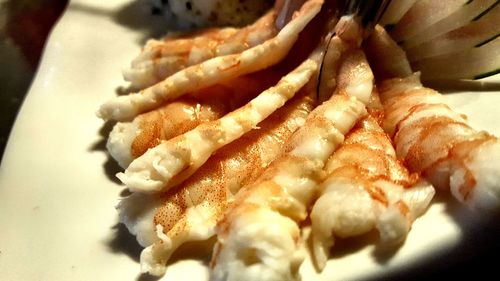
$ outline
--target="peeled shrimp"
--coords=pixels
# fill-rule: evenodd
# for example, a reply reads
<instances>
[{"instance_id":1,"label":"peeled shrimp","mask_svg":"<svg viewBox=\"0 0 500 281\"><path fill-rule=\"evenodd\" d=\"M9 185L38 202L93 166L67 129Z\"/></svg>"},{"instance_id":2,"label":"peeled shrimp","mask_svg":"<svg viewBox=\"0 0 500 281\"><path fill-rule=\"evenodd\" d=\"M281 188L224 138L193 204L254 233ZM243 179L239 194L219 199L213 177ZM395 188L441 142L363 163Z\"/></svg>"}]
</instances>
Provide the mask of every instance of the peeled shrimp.
<instances>
[{"instance_id":1,"label":"peeled shrimp","mask_svg":"<svg viewBox=\"0 0 500 281\"><path fill-rule=\"evenodd\" d=\"M162 40L152 40L148 41L141 54L132 61L130 68L126 69L123 73L126 80L131 82L133 87L142 88L153 85L178 71L183 69L189 66L194 65L215 57L238 53L258 45L271 38L277 34L278 30L274 25L274 21L276 16L274 11L270 11L253 24L243 28L213 28L202 31L195 34L189 34L178 37L168 37Z\"/></svg>"},{"instance_id":2,"label":"peeled shrimp","mask_svg":"<svg viewBox=\"0 0 500 281\"><path fill-rule=\"evenodd\" d=\"M347 50L360 47L363 30L360 24L351 14L340 18L333 29L334 35L329 41L326 47L325 53L322 66L318 93L319 91L320 102L328 99L337 86L337 74L340 63L342 61L341 58Z\"/></svg>"},{"instance_id":3,"label":"peeled shrimp","mask_svg":"<svg viewBox=\"0 0 500 281\"><path fill-rule=\"evenodd\" d=\"M312 235L312 251L317 265L320 270L324 268L329 255L330 249L334 244L336 236L342 238L364 234L377 227L380 234L381 241L386 244L393 244L402 242L406 236L413 221L424 212L434 194L433 186L425 182L420 182L416 185L417 175L411 175L398 161L390 140L373 117L367 117L348 135L344 143L332 156L328 161L325 170L329 176L319 187L320 195L311 211Z\"/></svg>"},{"instance_id":4,"label":"peeled shrimp","mask_svg":"<svg viewBox=\"0 0 500 281\"><path fill-rule=\"evenodd\" d=\"M390 27L394 27L394 25L398 23L408 10L414 5L417 0L400 0L398 1L390 1L389 5L383 15L379 22L382 26Z\"/></svg>"},{"instance_id":5,"label":"peeled shrimp","mask_svg":"<svg viewBox=\"0 0 500 281\"><path fill-rule=\"evenodd\" d=\"M131 191L154 192L165 191L185 180L191 175L216 151L223 146L237 139L247 132L254 128L263 120L296 94L310 79L317 68L317 64L314 60L308 59L295 69L280 80L277 85L265 91L244 106L215 121L204 123L194 129L172 139L164 142L149 150L140 157L134 160L124 172L116 175Z\"/></svg>"},{"instance_id":6,"label":"peeled shrimp","mask_svg":"<svg viewBox=\"0 0 500 281\"><path fill-rule=\"evenodd\" d=\"M448 190L460 201L474 209L489 210L498 210L500 206L500 170L496 168L500 163L500 139L483 131L478 131L469 126L465 116L454 111L447 105L444 97L434 90L422 86L418 73L409 76L406 67L393 67L409 64L400 47L379 27L367 44L367 50L373 50L372 46L377 46L385 51L380 53L371 53L370 59L380 64L376 72L376 77L391 78L381 82L379 87L381 98L385 111L384 129L393 139L398 157L402 159L406 167L412 172L420 173L437 188ZM390 54L397 54L396 58Z\"/></svg>"},{"instance_id":7,"label":"peeled shrimp","mask_svg":"<svg viewBox=\"0 0 500 281\"><path fill-rule=\"evenodd\" d=\"M268 40L261 44L246 50L240 53L213 58L199 64L191 66L176 73L162 81L138 93L117 97L103 104L97 114L104 119L124 120L129 119L141 113L158 107L165 102L179 97L187 93L248 73L264 69L277 63L283 59L296 41L300 33L314 16L318 14L324 0L309 0L303 4L299 11L294 14L294 18L273 38Z\"/></svg>"},{"instance_id":8,"label":"peeled shrimp","mask_svg":"<svg viewBox=\"0 0 500 281\"><path fill-rule=\"evenodd\" d=\"M119 207L121 222L125 223L131 233L135 234L141 245L146 248L141 255L142 271L157 275L162 275L169 257L180 245L188 241L207 239L214 234L214 227L221 218L229 200L244 185L250 183L256 179L270 162L283 152L285 143L293 132L304 123L306 116L312 109L314 101L310 97L302 95L294 99L261 123L259 129L250 131L234 142L221 149L213 156L194 174L186 181L174 189L164 194L147 195L139 193L135 193L121 201Z\"/></svg>"},{"instance_id":9,"label":"peeled shrimp","mask_svg":"<svg viewBox=\"0 0 500 281\"><path fill-rule=\"evenodd\" d=\"M297 279L298 269L304 257L300 249L300 231L297 223L306 219L308 206L312 203L316 185L323 180L323 166L328 158L343 140L345 135L359 119L367 113L363 104L352 97L337 95L314 110L308 117L305 124L292 136L286 153L272 163L255 183L245 186L237 195L234 203L216 229L218 240L215 248L211 266L213 268L211 276L212 280L288 280Z\"/></svg>"},{"instance_id":10,"label":"peeled shrimp","mask_svg":"<svg viewBox=\"0 0 500 281\"><path fill-rule=\"evenodd\" d=\"M405 164L411 171L421 173L437 188L448 190L460 201L475 209L495 210L500 208L500 171L496 168L500 163L500 140L484 131L477 131L468 125L465 116L457 113L447 106L445 98L436 91L422 86L419 80L418 73L405 78L397 78L384 81L380 84L381 96L387 116L383 126L393 137L398 156L403 159Z\"/></svg>"},{"instance_id":11,"label":"peeled shrimp","mask_svg":"<svg viewBox=\"0 0 500 281\"><path fill-rule=\"evenodd\" d=\"M196 92L166 104L155 110L139 115L131 122L118 122L110 133L107 144L107 148L112 157L117 160L121 167L125 168L136 158L142 155L150 148L157 146L161 141L170 139L188 131L203 123L215 120L243 105L256 95L272 85L278 80L280 73L275 73L271 70L266 70L237 78Z\"/></svg>"}]
</instances>

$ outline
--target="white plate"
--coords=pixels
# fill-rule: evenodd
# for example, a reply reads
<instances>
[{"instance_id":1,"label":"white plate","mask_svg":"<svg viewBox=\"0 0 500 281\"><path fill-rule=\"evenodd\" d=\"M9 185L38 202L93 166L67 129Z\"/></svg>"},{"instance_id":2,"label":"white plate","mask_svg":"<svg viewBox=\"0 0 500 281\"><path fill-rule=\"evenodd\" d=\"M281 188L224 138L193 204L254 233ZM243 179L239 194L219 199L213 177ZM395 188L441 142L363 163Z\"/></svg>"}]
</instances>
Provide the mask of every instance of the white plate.
<instances>
[{"instance_id":1,"label":"white plate","mask_svg":"<svg viewBox=\"0 0 500 281\"><path fill-rule=\"evenodd\" d=\"M139 275L138 255L140 250L133 238L117 226L117 215L114 208L124 188L107 176L116 172L116 167L103 151L103 138L100 133L104 123L93 114L101 103L115 95L117 87L124 84L120 70L137 54L141 42L147 37L152 20L141 18L146 11L136 9L142 5L129 1L74 0L52 33L35 80L23 105L11 134L0 169L0 275L2 280L123 280L149 279ZM415 223L405 244L391 258L381 258L370 244L357 240L349 241L337 247L337 252L322 275L317 275L308 261L300 268L306 280L356 279L394 274L401 270L412 270L463 245L465 240L474 237L472 229L484 223L472 223L479 218L450 200L436 199L435 203L425 215ZM450 101L458 110L469 115L472 124L500 136L500 113L497 107L500 103L500 92L465 92L449 95ZM202 260L177 260L168 270L164 280L204 280L208 274Z\"/></svg>"}]
</instances>

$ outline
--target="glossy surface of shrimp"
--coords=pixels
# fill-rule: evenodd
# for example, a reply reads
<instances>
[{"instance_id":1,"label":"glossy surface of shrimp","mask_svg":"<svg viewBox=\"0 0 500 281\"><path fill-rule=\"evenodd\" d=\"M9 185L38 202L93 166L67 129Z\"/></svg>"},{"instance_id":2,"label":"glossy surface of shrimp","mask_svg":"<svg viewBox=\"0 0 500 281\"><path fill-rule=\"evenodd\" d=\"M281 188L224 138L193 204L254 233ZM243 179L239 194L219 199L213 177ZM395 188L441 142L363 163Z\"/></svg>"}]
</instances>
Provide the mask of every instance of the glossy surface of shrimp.
<instances>
[{"instance_id":1,"label":"glossy surface of shrimp","mask_svg":"<svg viewBox=\"0 0 500 281\"><path fill-rule=\"evenodd\" d=\"M254 128L262 121L283 105L297 93L309 80L317 68L317 63L310 59L305 61L297 68L285 76L273 87L269 88L244 106L226 115L220 119L202 124L188 132L160 144L133 161L125 171L117 175L128 188L134 191L149 192L165 191L183 181L193 174L213 153L223 146L237 139L247 132Z\"/></svg>"},{"instance_id":2,"label":"glossy surface of shrimp","mask_svg":"<svg viewBox=\"0 0 500 281\"><path fill-rule=\"evenodd\" d=\"M320 195L313 207L311 212L312 236L312 251L317 266L321 271L325 266L331 248L334 244L336 237L344 238L364 234L376 228L380 234L381 242L385 244L394 244L402 242L405 238L413 221L425 211L434 194L433 186L423 181L415 185L419 175L409 173L398 161L390 139L385 133L374 118L370 116L361 121L348 135L344 143L332 156L328 161L325 170L328 175L326 180L320 186Z\"/></svg>"},{"instance_id":3,"label":"glossy surface of shrimp","mask_svg":"<svg viewBox=\"0 0 500 281\"><path fill-rule=\"evenodd\" d=\"M417 175L410 176L406 169L397 161L391 142L377 122L383 115L383 110L377 93L373 86L374 77L363 51L358 47L344 52L338 71L337 82L338 92L354 97L365 104L374 117L367 117L348 135L344 143L327 162L325 170L329 176L320 187L320 196L311 211L312 235L312 252L318 269L323 270L336 236L343 237L359 235L378 227L383 242L392 244L403 241L414 218L422 212L429 203L434 192L432 186L423 184L409 192L405 189L415 183ZM407 201L403 201L404 194L408 194Z\"/></svg>"},{"instance_id":4,"label":"glossy surface of shrimp","mask_svg":"<svg viewBox=\"0 0 500 281\"><path fill-rule=\"evenodd\" d=\"M135 193L121 202L119 207L121 220L137 238L141 245L146 247L141 256L141 263L144 271L157 275L163 274L166 263L171 254L182 244L188 241L207 239L214 234L214 227L221 217L233 195L244 185L250 183L258 177L268 164L284 151L285 143L293 132L304 123L306 116L312 109L314 102L310 97L301 95L288 103L284 108L280 109L259 125L258 129L252 130L233 143L226 146L209 159L201 168L184 183L164 194L147 195Z\"/></svg>"},{"instance_id":5,"label":"glossy surface of shrimp","mask_svg":"<svg viewBox=\"0 0 500 281\"><path fill-rule=\"evenodd\" d=\"M457 113L448 106L444 97L437 92L421 85L417 74L409 77L386 80L380 84L381 96L385 109L386 117L384 128L390 133L393 138L398 156L402 158L405 164L411 171L422 173L437 188L448 190L460 201L475 209L498 210L500 206L500 171L496 168L500 162L500 139L485 132L473 129L468 123L465 115Z\"/></svg>"},{"instance_id":6,"label":"glossy surface of shrimp","mask_svg":"<svg viewBox=\"0 0 500 281\"><path fill-rule=\"evenodd\" d=\"M382 28L378 28L367 45L367 50L370 54L370 60L377 62L379 66L376 72L378 78L393 78L382 81L379 88L385 112L384 129L392 138L396 147L396 152L410 171L420 173L426 178L437 188L448 190L460 201L475 209L488 210L498 210L500 206L500 170L497 168L500 162L500 139L485 132L473 129L468 123L465 115L457 113L446 104L446 99L436 91L422 86L418 73L412 74L408 69L409 63L400 47L386 34ZM384 51L377 54L372 50L380 50Z\"/></svg>"},{"instance_id":7,"label":"glossy surface of shrimp","mask_svg":"<svg viewBox=\"0 0 500 281\"><path fill-rule=\"evenodd\" d=\"M97 115L103 119L124 120L130 119L143 112L159 107L162 103L172 100L190 92L213 85L225 80L267 68L280 62L288 53L296 41L300 33L306 26L319 12L324 0L309 0L295 13L293 19L274 37L261 44L240 53L217 57L186 68L170 76L158 83L137 93L117 97L103 104L98 111Z\"/></svg>"},{"instance_id":8,"label":"glossy surface of shrimp","mask_svg":"<svg viewBox=\"0 0 500 281\"><path fill-rule=\"evenodd\" d=\"M364 105L354 98L345 96L336 96L316 108L308 117L305 124L294 134L288 144L287 153L273 162L256 182L243 188L238 194L233 204L217 227L217 242L212 261L212 280L294 280L298 278L298 269L304 257L299 249L301 242L298 223L306 218L308 208L314 195L316 186L323 178L323 167L327 159L343 140L345 135L351 128L366 112Z\"/></svg>"},{"instance_id":9,"label":"glossy surface of shrimp","mask_svg":"<svg viewBox=\"0 0 500 281\"><path fill-rule=\"evenodd\" d=\"M181 36L175 36L167 37L162 40L151 40L147 42L140 55L133 60L130 68L126 69L123 73L126 80L131 82L133 87L140 88L144 88L153 85L178 71L190 66L194 65L215 57L238 53L258 45L275 36L278 31L274 24L276 16L273 10L267 13L254 23L244 28L212 28L192 34L184 34Z\"/></svg>"},{"instance_id":10,"label":"glossy surface of shrimp","mask_svg":"<svg viewBox=\"0 0 500 281\"><path fill-rule=\"evenodd\" d=\"M156 146L162 141L171 139L190 130L203 123L213 121L243 105L261 92L277 82L282 73L271 70L266 70L244 76L238 77L229 81L197 91L191 94L166 104L159 108L138 116L131 122L118 122L110 133L107 144L107 148L112 157L119 163L121 167L125 168L136 158L144 154L147 150Z\"/></svg>"}]
</instances>

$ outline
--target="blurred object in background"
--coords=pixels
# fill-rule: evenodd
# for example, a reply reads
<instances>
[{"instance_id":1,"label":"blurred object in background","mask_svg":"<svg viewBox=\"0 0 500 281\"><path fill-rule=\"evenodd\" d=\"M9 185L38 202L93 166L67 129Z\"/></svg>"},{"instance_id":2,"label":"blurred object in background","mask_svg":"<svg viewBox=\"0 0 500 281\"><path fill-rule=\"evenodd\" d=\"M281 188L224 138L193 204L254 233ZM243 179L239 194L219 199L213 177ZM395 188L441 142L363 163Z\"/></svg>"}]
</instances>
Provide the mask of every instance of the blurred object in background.
<instances>
[{"instance_id":1,"label":"blurred object in background","mask_svg":"<svg viewBox=\"0 0 500 281\"><path fill-rule=\"evenodd\" d=\"M0 0L5 2L7 12L6 33L19 47L26 58L33 68L37 67L46 39L52 27L66 6L67 0L9 0L11 1Z\"/></svg>"},{"instance_id":2,"label":"blurred object in background","mask_svg":"<svg viewBox=\"0 0 500 281\"><path fill-rule=\"evenodd\" d=\"M243 26L253 22L274 5L275 0L193 0L189 1L181 0L149 0L152 7L151 12L156 15L162 15L166 20L168 25L174 28L187 29L196 27L213 26Z\"/></svg>"},{"instance_id":3,"label":"blurred object in background","mask_svg":"<svg viewBox=\"0 0 500 281\"><path fill-rule=\"evenodd\" d=\"M17 112L28 89L39 62L46 39L52 27L62 13L67 3L67 0L0 0L0 158L2 157L9 133L16 116Z\"/></svg>"}]
</instances>

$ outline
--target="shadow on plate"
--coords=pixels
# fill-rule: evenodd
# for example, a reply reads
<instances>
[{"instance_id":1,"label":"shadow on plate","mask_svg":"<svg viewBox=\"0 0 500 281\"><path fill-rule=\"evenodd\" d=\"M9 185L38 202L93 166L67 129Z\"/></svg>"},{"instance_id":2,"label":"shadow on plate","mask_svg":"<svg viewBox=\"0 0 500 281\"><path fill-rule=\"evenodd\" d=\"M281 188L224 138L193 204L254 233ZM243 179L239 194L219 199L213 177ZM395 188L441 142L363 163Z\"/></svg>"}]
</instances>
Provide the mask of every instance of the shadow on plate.
<instances>
[{"instance_id":1,"label":"shadow on plate","mask_svg":"<svg viewBox=\"0 0 500 281\"><path fill-rule=\"evenodd\" d=\"M367 247L373 247L371 253L377 263L382 264L387 263L399 250L404 243L397 244L393 245L385 245L380 243L380 239L377 230L373 230L363 235L346 238L335 238L335 244L332 248L330 259L342 258L348 255L357 253L363 249Z\"/></svg>"},{"instance_id":2,"label":"shadow on plate","mask_svg":"<svg viewBox=\"0 0 500 281\"><path fill-rule=\"evenodd\" d=\"M138 43L142 45L149 39L154 38L159 38L166 34L167 31L172 31L173 27L168 25L168 23L166 19L159 15L153 15L151 11L150 0L137 0L135 1L131 1L124 5L118 10L117 10L113 16L113 20L119 24L132 29L141 31L142 35Z\"/></svg>"},{"instance_id":3,"label":"shadow on plate","mask_svg":"<svg viewBox=\"0 0 500 281\"><path fill-rule=\"evenodd\" d=\"M72 11L87 13L94 15L108 17L117 23L132 30L139 31L141 35L137 42L139 45L143 45L148 39L155 38L159 38L165 35L169 31L175 31L173 26L169 25L167 19L160 15L153 15L151 8L150 0L137 0L133 1L129 0L123 5L117 9L108 9L101 7L96 7L89 4L77 2L71 3L70 6Z\"/></svg>"},{"instance_id":4,"label":"shadow on plate","mask_svg":"<svg viewBox=\"0 0 500 281\"><path fill-rule=\"evenodd\" d=\"M90 152L96 151L106 153L107 157L106 161L103 165L103 170L108 179L113 182L121 185L121 183L116 176L117 173L123 171L123 170L111 156L107 153L106 144L108 136L116 122L112 121L108 121L103 124L98 133L99 138L89 149Z\"/></svg>"},{"instance_id":5,"label":"shadow on plate","mask_svg":"<svg viewBox=\"0 0 500 281\"><path fill-rule=\"evenodd\" d=\"M144 273L142 274L141 274L135 279L138 281L155 281L160 279L163 277L154 276Z\"/></svg>"},{"instance_id":6,"label":"shadow on plate","mask_svg":"<svg viewBox=\"0 0 500 281\"><path fill-rule=\"evenodd\" d=\"M111 252L116 253L124 254L137 263L137 269L139 272L140 264L140 255L143 248L139 244L135 238L122 223L117 223L110 229L113 231L113 235L112 239L106 242L107 245ZM178 262L186 260L196 260L207 266L209 265L213 247L216 241L216 237L212 237L211 239L203 241L194 241L185 243L178 248L172 255L167 264L167 266L172 265ZM152 276L148 274L139 273L136 279L138 281L151 281L160 279L161 277Z\"/></svg>"},{"instance_id":7,"label":"shadow on plate","mask_svg":"<svg viewBox=\"0 0 500 281\"><path fill-rule=\"evenodd\" d=\"M140 254L142 250L142 248L138 243L133 235L129 233L126 227L122 223L117 223L110 229L114 232L112 239L106 243L108 247L113 253L121 253L125 254L133 260L138 263L139 263Z\"/></svg>"},{"instance_id":8,"label":"shadow on plate","mask_svg":"<svg viewBox=\"0 0 500 281\"><path fill-rule=\"evenodd\" d=\"M370 280L424 280L428 279L437 280L442 278L447 280L458 278L472 277L477 278L478 274L489 276L488 273L497 274L496 268L490 265L492 260L496 260L500 249L500 225L497 223L500 218L500 214L486 214L473 211L469 209L464 205L453 198L449 193L438 190L436 195L433 200L432 204L444 204L447 215L453 219L461 231L460 242L457 244L438 252L428 249L428 253L417 260L391 274L391 278L383 277L370 278Z\"/></svg>"},{"instance_id":9,"label":"shadow on plate","mask_svg":"<svg viewBox=\"0 0 500 281\"><path fill-rule=\"evenodd\" d=\"M476 232L483 227L489 228L493 227L500 234L500 227L497 223L500 219L500 213L487 213L483 211L476 211L469 208L464 204L455 199L449 192L445 192L441 190L437 190L436 194L431 204L442 203L445 207L445 211L455 222L462 230L462 234L466 237L468 235L477 237Z\"/></svg>"},{"instance_id":10,"label":"shadow on plate","mask_svg":"<svg viewBox=\"0 0 500 281\"><path fill-rule=\"evenodd\" d=\"M140 91L140 89L135 88L131 86L119 86L115 89L115 93L119 96L127 95Z\"/></svg>"},{"instance_id":11,"label":"shadow on plate","mask_svg":"<svg viewBox=\"0 0 500 281\"><path fill-rule=\"evenodd\" d=\"M137 263L137 270L139 273L140 265L139 266L140 259L140 255L142 248L138 243L133 235L129 233L126 227L122 223L117 223L111 228L114 233L113 238L109 241L107 243L108 248L114 253L125 254L135 262ZM151 281L158 280L162 277L153 276L148 274L138 273L138 276L136 278L137 281Z\"/></svg>"}]
</instances>

